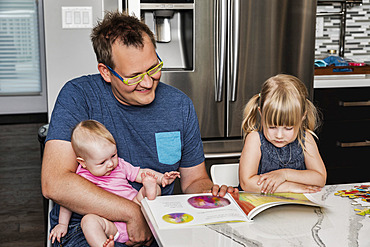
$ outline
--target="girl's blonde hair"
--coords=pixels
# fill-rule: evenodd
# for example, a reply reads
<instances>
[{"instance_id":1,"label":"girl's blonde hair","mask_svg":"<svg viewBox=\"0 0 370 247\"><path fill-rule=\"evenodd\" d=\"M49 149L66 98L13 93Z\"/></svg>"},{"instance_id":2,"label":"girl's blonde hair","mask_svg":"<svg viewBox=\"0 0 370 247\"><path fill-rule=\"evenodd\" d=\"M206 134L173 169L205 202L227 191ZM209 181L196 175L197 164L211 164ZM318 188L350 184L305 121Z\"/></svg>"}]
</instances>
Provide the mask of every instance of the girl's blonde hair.
<instances>
[{"instance_id":1,"label":"girl's blonde hair","mask_svg":"<svg viewBox=\"0 0 370 247\"><path fill-rule=\"evenodd\" d=\"M308 91L304 84L296 77L289 75L279 74L270 78L264 82L260 93L253 96L244 108L243 116L242 129L244 133L244 138L251 132L257 130L262 132L262 126L261 121L266 127L275 126L299 126L298 140L304 150L303 140L305 139L304 131L308 131L316 137L314 130L319 126L319 119L317 109L308 98ZM261 114L258 113L260 108Z\"/></svg>"},{"instance_id":2,"label":"girl's blonde hair","mask_svg":"<svg viewBox=\"0 0 370 247\"><path fill-rule=\"evenodd\" d=\"M116 145L115 140L111 133L107 130L105 126L99 122L95 120L86 120L81 122L75 126L72 132L71 140L72 146L77 156L85 155L89 153L89 144L101 141L101 138L105 139L112 143L112 144Z\"/></svg>"}]
</instances>

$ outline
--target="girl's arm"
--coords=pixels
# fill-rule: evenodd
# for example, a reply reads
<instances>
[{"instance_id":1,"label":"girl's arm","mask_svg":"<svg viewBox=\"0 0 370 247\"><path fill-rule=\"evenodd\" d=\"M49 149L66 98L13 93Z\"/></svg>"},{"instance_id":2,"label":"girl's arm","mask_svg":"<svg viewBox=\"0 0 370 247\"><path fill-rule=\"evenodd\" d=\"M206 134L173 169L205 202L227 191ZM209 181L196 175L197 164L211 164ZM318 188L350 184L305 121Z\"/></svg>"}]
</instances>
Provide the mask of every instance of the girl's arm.
<instances>
[{"instance_id":1,"label":"girl's arm","mask_svg":"<svg viewBox=\"0 0 370 247\"><path fill-rule=\"evenodd\" d=\"M164 187L172 183L177 177L180 178L180 173L176 171L167 172L163 174L158 172L151 169L140 169L135 181L135 182L142 183L142 178L141 174L145 174L149 173L153 174L156 178L156 180L157 184L163 187Z\"/></svg>"},{"instance_id":2,"label":"girl's arm","mask_svg":"<svg viewBox=\"0 0 370 247\"><path fill-rule=\"evenodd\" d=\"M322 159L320 155L315 141L312 135L307 132L306 137L306 149L304 154L306 169L307 170L282 169L285 170L285 175L286 181L297 183L322 187L326 184L326 169Z\"/></svg>"},{"instance_id":3,"label":"girl's arm","mask_svg":"<svg viewBox=\"0 0 370 247\"><path fill-rule=\"evenodd\" d=\"M296 176L294 172L290 171L287 174L287 180L289 181L296 182L304 184L317 186L321 187L325 186L327 174L326 169L313 136L307 132L306 135L306 150L304 153L306 168L306 170L302 171L303 175L299 174L298 173L299 177Z\"/></svg>"},{"instance_id":4,"label":"girl's arm","mask_svg":"<svg viewBox=\"0 0 370 247\"><path fill-rule=\"evenodd\" d=\"M245 191L254 192L261 192L261 185L256 184L259 180L258 169L261 157L261 152L260 148L261 144L259 135L257 131L255 131L248 134L245 140L240 160L239 169L239 180L241 188Z\"/></svg>"}]
</instances>

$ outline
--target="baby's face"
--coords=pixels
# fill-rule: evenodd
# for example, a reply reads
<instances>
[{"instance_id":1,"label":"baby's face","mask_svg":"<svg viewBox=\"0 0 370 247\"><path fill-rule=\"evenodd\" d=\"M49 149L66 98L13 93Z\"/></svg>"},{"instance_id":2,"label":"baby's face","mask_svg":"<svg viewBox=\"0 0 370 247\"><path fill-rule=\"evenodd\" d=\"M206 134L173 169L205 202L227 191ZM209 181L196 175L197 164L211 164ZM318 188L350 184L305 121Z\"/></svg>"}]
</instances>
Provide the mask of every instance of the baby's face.
<instances>
[{"instance_id":1,"label":"baby's face","mask_svg":"<svg viewBox=\"0 0 370 247\"><path fill-rule=\"evenodd\" d=\"M103 139L101 141L90 145L89 154L84 158L85 162L86 168L91 173L96 176L104 176L108 175L117 167L118 161L117 151L116 146L107 140Z\"/></svg>"}]
</instances>

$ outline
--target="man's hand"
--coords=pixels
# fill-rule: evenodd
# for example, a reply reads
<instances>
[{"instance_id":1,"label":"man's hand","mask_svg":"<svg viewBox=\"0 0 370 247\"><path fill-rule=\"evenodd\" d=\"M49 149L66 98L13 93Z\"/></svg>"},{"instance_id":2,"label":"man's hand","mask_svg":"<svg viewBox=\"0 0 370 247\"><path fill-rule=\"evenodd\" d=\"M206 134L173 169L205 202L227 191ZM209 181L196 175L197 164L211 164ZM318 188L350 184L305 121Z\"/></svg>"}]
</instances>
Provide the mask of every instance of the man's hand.
<instances>
[{"instance_id":1,"label":"man's hand","mask_svg":"<svg viewBox=\"0 0 370 247\"><path fill-rule=\"evenodd\" d=\"M125 244L128 246L138 247L141 246L150 246L153 240L153 237L150 229L146 222L146 221L140 210L141 209L137 210L133 210L132 212L132 216L130 220L126 222L127 227L127 231L129 239ZM140 207L139 204L138 207Z\"/></svg>"},{"instance_id":2,"label":"man's hand","mask_svg":"<svg viewBox=\"0 0 370 247\"><path fill-rule=\"evenodd\" d=\"M232 193L240 191L236 188L234 188L231 186L222 185L221 188L219 185L215 184L214 184L211 190L211 192L213 196L217 196L224 197L226 193Z\"/></svg>"}]
</instances>

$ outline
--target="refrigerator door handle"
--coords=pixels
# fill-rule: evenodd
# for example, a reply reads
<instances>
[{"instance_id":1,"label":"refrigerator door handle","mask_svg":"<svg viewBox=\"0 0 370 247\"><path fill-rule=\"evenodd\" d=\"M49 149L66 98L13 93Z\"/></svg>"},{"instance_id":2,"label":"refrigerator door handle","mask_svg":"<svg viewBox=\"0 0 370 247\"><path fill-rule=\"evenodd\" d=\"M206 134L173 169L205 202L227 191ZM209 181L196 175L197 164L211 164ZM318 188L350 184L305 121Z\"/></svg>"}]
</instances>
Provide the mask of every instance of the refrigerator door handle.
<instances>
[{"instance_id":1,"label":"refrigerator door handle","mask_svg":"<svg viewBox=\"0 0 370 247\"><path fill-rule=\"evenodd\" d=\"M216 25L215 36L216 46L215 44L216 52L216 67L215 96L215 102L222 102L223 87L223 83L225 80L225 74L226 54L227 22L227 0L221 0L216 2Z\"/></svg>"},{"instance_id":2,"label":"refrigerator door handle","mask_svg":"<svg viewBox=\"0 0 370 247\"><path fill-rule=\"evenodd\" d=\"M231 70L231 74L230 79L231 77L230 94L230 101L235 102L236 100L237 78L238 74L238 70L239 48L239 33L240 11L240 0L234 0L233 3L233 7L231 11L231 20L232 24L230 25L231 49L232 58L230 60Z\"/></svg>"}]
</instances>

